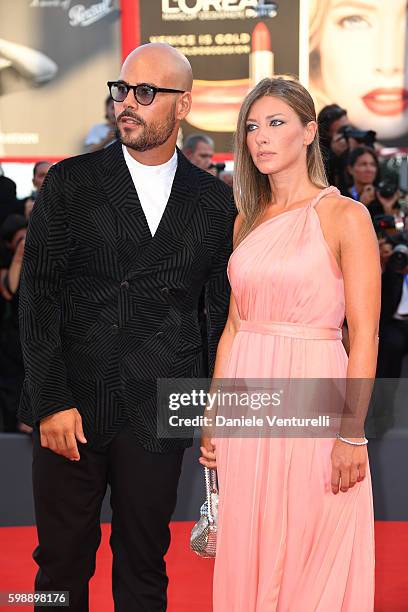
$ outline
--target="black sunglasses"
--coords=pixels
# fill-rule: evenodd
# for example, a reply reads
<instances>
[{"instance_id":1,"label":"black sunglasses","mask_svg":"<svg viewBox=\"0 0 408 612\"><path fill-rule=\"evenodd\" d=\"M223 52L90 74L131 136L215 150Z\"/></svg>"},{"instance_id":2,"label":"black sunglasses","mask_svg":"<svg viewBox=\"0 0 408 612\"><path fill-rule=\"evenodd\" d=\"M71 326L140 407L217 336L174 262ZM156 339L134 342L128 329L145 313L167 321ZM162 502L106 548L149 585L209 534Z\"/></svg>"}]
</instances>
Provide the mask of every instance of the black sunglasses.
<instances>
[{"instance_id":1,"label":"black sunglasses","mask_svg":"<svg viewBox=\"0 0 408 612\"><path fill-rule=\"evenodd\" d=\"M150 105L158 92L162 93L186 93L182 90L165 88L159 88L146 83L142 83L135 85L131 85L122 81L110 81L107 83L112 99L117 102L123 102L126 98L130 90L133 90L134 97L139 104L144 105Z\"/></svg>"}]
</instances>

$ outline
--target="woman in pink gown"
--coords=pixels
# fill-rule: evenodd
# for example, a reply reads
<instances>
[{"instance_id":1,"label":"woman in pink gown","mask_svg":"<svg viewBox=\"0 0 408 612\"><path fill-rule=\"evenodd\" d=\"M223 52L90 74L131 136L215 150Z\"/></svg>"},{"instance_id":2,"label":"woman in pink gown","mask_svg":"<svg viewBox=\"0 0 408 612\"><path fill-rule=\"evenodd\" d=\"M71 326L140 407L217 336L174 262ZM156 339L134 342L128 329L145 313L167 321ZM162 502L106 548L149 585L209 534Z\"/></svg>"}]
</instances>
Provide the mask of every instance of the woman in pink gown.
<instances>
[{"instance_id":1,"label":"woman in pink gown","mask_svg":"<svg viewBox=\"0 0 408 612\"><path fill-rule=\"evenodd\" d=\"M319 148L314 104L309 94L297 81L278 78L261 81L245 100L239 117L236 139L234 188L239 212L234 233L234 250L227 267L232 290L229 317L218 347L214 378L349 378L374 379L377 353L381 276L377 243L369 214L362 205L340 195L335 187L327 187ZM348 442L333 437L203 437L201 464L217 469L220 489L217 552L215 564L213 610L217 612L370 612L374 610L374 525L371 480L366 446L364 436L362 420L360 437L347 438ZM341 341L341 330L346 312L351 341L349 358Z\"/></svg>"}]
</instances>

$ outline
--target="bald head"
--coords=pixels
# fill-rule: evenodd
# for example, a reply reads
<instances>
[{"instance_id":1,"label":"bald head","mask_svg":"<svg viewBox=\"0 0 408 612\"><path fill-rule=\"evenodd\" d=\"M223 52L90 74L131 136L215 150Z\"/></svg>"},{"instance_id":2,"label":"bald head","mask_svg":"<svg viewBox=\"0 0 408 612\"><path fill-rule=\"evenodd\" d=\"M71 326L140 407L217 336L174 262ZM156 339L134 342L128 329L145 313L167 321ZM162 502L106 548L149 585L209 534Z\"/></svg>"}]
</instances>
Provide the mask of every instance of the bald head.
<instances>
[{"instance_id":1,"label":"bald head","mask_svg":"<svg viewBox=\"0 0 408 612\"><path fill-rule=\"evenodd\" d=\"M193 82L193 77L190 63L187 58L176 49L165 43L148 43L137 48L130 53L125 60L121 72L121 79L126 74L136 72L147 76L139 82L156 83L164 87L180 89L187 91L191 91Z\"/></svg>"},{"instance_id":2,"label":"bald head","mask_svg":"<svg viewBox=\"0 0 408 612\"><path fill-rule=\"evenodd\" d=\"M192 71L189 62L181 53L169 45L161 43L150 43L137 48L128 55L121 69L120 80L129 86L133 86L133 89L127 88L126 97L121 96L114 103L116 119L121 141L139 162L155 164L167 162L174 153L180 122L185 119L191 107ZM140 92L145 90L136 87L144 84L151 85L151 96L146 100Z\"/></svg>"}]
</instances>

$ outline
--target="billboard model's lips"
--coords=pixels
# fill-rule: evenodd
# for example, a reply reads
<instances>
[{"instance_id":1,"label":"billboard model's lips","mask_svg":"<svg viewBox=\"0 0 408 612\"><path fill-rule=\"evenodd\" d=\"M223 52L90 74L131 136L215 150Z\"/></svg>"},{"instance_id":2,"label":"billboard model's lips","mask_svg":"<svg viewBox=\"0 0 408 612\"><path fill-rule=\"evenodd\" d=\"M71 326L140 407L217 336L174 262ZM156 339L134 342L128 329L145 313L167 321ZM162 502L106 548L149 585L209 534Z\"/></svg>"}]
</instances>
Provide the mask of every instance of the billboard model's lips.
<instances>
[{"instance_id":1,"label":"billboard model's lips","mask_svg":"<svg viewBox=\"0 0 408 612\"><path fill-rule=\"evenodd\" d=\"M240 107L251 86L249 79L237 79L235 80L210 81L202 80L195 80L192 93L192 108L187 118L188 122L196 127L207 131L224 132L234 132L236 128L237 119Z\"/></svg>"},{"instance_id":2,"label":"billboard model's lips","mask_svg":"<svg viewBox=\"0 0 408 612\"><path fill-rule=\"evenodd\" d=\"M362 97L365 104L370 111L378 115L385 116L391 116L400 114L408 108L408 90L401 88L380 88L374 90Z\"/></svg>"}]
</instances>

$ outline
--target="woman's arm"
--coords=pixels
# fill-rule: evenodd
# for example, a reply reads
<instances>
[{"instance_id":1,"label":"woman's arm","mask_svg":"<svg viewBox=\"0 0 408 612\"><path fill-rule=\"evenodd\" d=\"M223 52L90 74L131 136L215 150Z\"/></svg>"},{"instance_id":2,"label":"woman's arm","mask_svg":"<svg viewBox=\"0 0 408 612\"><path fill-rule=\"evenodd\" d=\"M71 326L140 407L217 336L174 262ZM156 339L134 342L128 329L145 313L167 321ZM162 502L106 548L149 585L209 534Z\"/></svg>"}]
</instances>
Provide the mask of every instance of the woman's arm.
<instances>
[{"instance_id":1,"label":"woman's arm","mask_svg":"<svg viewBox=\"0 0 408 612\"><path fill-rule=\"evenodd\" d=\"M5 300L10 301L13 297L9 290L8 285L8 269L6 268L1 268L0 271L0 297L3 297Z\"/></svg>"},{"instance_id":2,"label":"woman's arm","mask_svg":"<svg viewBox=\"0 0 408 612\"><path fill-rule=\"evenodd\" d=\"M217 349L213 377L213 379L222 378L225 371L231 350L232 344L239 326L239 316L234 296L231 291L229 307L228 317L222 334L219 341Z\"/></svg>"},{"instance_id":3,"label":"woman's arm","mask_svg":"<svg viewBox=\"0 0 408 612\"><path fill-rule=\"evenodd\" d=\"M345 290L346 315L349 333L350 347L347 374L346 402L340 429L341 435L352 441L362 441L364 434L364 423L375 378L378 349L378 334L381 299L381 270L378 243L369 214L364 205L342 197L336 224L339 234L340 258ZM367 460L367 450L365 446L353 446L338 440L334 444L332 455L332 491L337 494L340 481L343 492L365 477Z\"/></svg>"},{"instance_id":4,"label":"woman's arm","mask_svg":"<svg viewBox=\"0 0 408 612\"><path fill-rule=\"evenodd\" d=\"M25 238L22 238L19 243L8 271L8 285L11 292L14 295L19 287L21 271L24 253Z\"/></svg>"},{"instance_id":5,"label":"woman's arm","mask_svg":"<svg viewBox=\"0 0 408 612\"><path fill-rule=\"evenodd\" d=\"M376 371L378 348L378 335L381 300L381 269L378 242L369 213L362 204L347 201L344 207L342 217L339 221L340 233L340 251L341 265L344 281L346 312L349 334L350 348L347 372L347 379L358 379L360 390L364 387L366 396L369 391L365 406L362 397L358 406L352 406L359 411L356 412L353 426L347 434L364 436L363 429L372 387Z\"/></svg>"},{"instance_id":6,"label":"woman's arm","mask_svg":"<svg viewBox=\"0 0 408 612\"><path fill-rule=\"evenodd\" d=\"M234 339L238 329L240 320L234 295L231 290L228 317L217 347L213 376L213 380L223 378L231 350ZM211 435L204 431L201 440L201 449L202 455L199 460L202 465L211 468L216 468L215 451L215 447L211 440ZM236 217L234 224L234 233L233 244L235 249L236 242L236 238L242 218L240 214ZM208 412L206 416L210 416Z\"/></svg>"}]
</instances>

